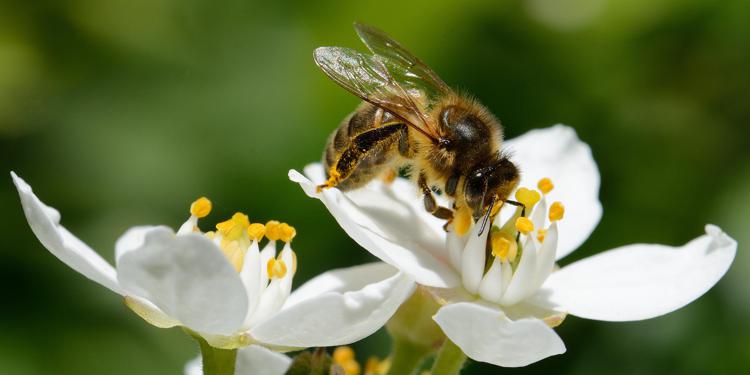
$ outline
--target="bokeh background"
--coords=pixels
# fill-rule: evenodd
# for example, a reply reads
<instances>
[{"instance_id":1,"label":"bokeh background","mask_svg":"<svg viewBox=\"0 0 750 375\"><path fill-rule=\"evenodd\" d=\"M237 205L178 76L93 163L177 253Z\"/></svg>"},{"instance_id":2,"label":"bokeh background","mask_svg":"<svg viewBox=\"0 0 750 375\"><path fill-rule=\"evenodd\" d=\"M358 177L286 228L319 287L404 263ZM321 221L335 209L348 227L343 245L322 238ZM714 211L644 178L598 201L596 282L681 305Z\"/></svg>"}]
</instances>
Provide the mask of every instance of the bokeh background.
<instances>
[{"instance_id":1,"label":"bokeh background","mask_svg":"<svg viewBox=\"0 0 750 375\"><path fill-rule=\"evenodd\" d=\"M362 48L350 25L357 20L383 27L427 62L451 85L476 94L503 122L509 137L560 122L572 125L591 147L602 173L603 220L588 242L564 263L633 241L679 245L701 234L705 223L717 223L740 242L738 257L726 277L710 293L678 312L645 322L612 324L569 318L558 330L569 352L522 369L502 369L471 362L466 373L573 373L577 374L740 373L750 367L750 258L745 251L750 235L750 4L744 0L532 0L516 2L477 1L277 2L178 0L0 0L0 169L6 176L0 187L0 239L0 374L177 374L198 349L181 331L153 329L125 308L118 297L67 268L38 243L26 224L7 171L14 170L29 182L42 199L63 212L63 224L112 262L114 240L130 225L165 223L177 226L185 219L190 201L203 194L216 203L214 220L242 209L255 220L282 219L297 226L298 284L325 270L374 260L348 238L317 201L309 200L287 177L287 170L319 159L326 137L359 101L322 76L311 60L312 49L323 44ZM356 345L360 358L388 353L387 338L382 332Z\"/></svg>"}]
</instances>

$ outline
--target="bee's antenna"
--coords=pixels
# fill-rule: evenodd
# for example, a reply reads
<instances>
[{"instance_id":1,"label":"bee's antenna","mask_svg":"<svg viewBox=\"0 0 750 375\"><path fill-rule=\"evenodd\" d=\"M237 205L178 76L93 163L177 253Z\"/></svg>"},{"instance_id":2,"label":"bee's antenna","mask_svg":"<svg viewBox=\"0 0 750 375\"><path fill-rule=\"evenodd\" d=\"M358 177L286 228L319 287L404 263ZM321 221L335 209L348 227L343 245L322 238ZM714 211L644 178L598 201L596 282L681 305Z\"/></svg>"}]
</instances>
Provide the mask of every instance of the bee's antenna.
<instances>
[{"instance_id":1,"label":"bee's antenna","mask_svg":"<svg viewBox=\"0 0 750 375\"><path fill-rule=\"evenodd\" d=\"M491 199L486 213L483 218L483 219L478 236L481 236L486 228L489 218L494 207L496 200L497 195L493 195Z\"/></svg>"}]
</instances>

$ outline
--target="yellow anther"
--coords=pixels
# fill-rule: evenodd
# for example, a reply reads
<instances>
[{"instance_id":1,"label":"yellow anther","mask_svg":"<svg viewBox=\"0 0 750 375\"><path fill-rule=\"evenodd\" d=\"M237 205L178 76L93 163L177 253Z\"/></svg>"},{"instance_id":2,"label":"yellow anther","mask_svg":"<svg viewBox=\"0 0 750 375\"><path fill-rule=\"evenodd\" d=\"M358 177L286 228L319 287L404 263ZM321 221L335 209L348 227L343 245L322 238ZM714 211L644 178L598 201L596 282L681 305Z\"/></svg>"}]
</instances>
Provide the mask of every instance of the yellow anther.
<instances>
[{"instance_id":1,"label":"yellow anther","mask_svg":"<svg viewBox=\"0 0 750 375\"><path fill-rule=\"evenodd\" d=\"M215 237L215 232L213 231L209 231L205 233L205 236L208 237L208 238L213 240Z\"/></svg>"},{"instance_id":2,"label":"yellow anther","mask_svg":"<svg viewBox=\"0 0 750 375\"><path fill-rule=\"evenodd\" d=\"M341 346L336 348L335 347L332 358L335 363L342 363L351 360L355 359L355 354L352 348L348 346Z\"/></svg>"},{"instance_id":3,"label":"yellow anther","mask_svg":"<svg viewBox=\"0 0 750 375\"><path fill-rule=\"evenodd\" d=\"M344 374L347 375L359 375L361 372L361 368L359 364L356 360L350 360L343 363L338 363L339 366L344 370Z\"/></svg>"},{"instance_id":4,"label":"yellow anther","mask_svg":"<svg viewBox=\"0 0 750 375\"><path fill-rule=\"evenodd\" d=\"M509 261L513 262L517 256L518 246L513 236L506 232L500 231L494 231L491 236L491 243L492 255L499 258L503 261L509 260Z\"/></svg>"},{"instance_id":5,"label":"yellow anther","mask_svg":"<svg viewBox=\"0 0 750 375\"><path fill-rule=\"evenodd\" d=\"M538 185L539 190L544 194L548 194L554 188L554 184L552 183L551 179L545 177L539 180Z\"/></svg>"},{"instance_id":6,"label":"yellow anther","mask_svg":"<svg viewBox=\"0 0 750 375\"><path fill-rule=\"evenodd\" d=\"M534 225L532 221L526 217L520 217L516 219L515 224L516 229L522 233L526 234L534 230Z\"/></svg>"},{"instance_id":7,"label":"yellow anther","mask_svg":"<svg viewBox=\"0 0 750 375\"><path fill-rule=\"evenodd\" d=\"M528 213L532 209L535 204L541 199L541 195L538 191L529 189L522 187L517 190L515 194L516 200L524 205Z\"/></svg>"},{"instance_id":8,"label":"yellow anther","mask_svg":"<svg viewBox=\"0 0 750 375\"><path fill-rule=\"evenodd\" d=\"M291 242L291 241L296 235L296 229L288 224L287 223L284 223L280 224L279 229L281 234L280 239L285 242Z\"/></svg>"},{"instance_id":9,"label":"yellow anther","mask_svg":"<svg viewBox=\"0 0 750 375\"><path fill-rule=\"evenodd\" d=\"M365 370L364 375L383 375L387 374L390 368L390 364L391 364L389 359L379 360L376 356L371 356L367 361L365 365Z\"/></svg>"},{"instance_id":10,"label":"yellow anther","mask_svg":"<svg viewBox=\"0 0 750 375\"><path fill-rule=\"evenodd\" d=\"M258 223L253 223L248 226L247 231L250 238L259 241L262 239L266 232L266 228L264 224Z\"/></svg>"},{"instance_id":11,"label":"yellow anther","mask_svg":"<svg viewBox=\"0 0 750 375\"><path fill-rule=\"evenodd\" d=\"M232 241L240 238L243 234L250 224L248 216L242 213L238 212L232 216L232 218L223 222L216 224L216 229L222 234L224 239Z\"/></svg>"},{"instance_id":12,"label":"yellow anther","mask_svg":"<svg viewBox=\"0 0 750 375\"><path fill-rule=\"evenodd\" d=\"M564 216L564 210L565 212L564 205L560 202L555 201L550 207L549 212L549 217L550 221L556 221L561 220Z\"/></svg>"},{"instance_id":13,"label":"yellow anther","mask_svg":"<svg viewBox=\"0 0 750 375\"><path fill-rule=\"evenodd\" d=\"M276 241L282 237L281 227L281 223L275 220L272 220L267 222L265 226L266 228L266 232L265 234L268 239L272 241Z\"/></svg>"},{"instance_id":14,"label":"yellow anther","mask_svg":"<svg viewBox=\"0 0 750 375\"><path fill-rule=\"evenodd\" d=\"M236 241L226 242L224 240L221 249L225 256L233 267L238 274L242 269L244 261L244 252Z\"/></svg>"},{"instance_id":15,"label":"yellow anther","mask_svg":"<svg viewBox=\"0 0 750 375\"><path fill-rule=\"evenodd\" d=\"M461 236L467 233L471 226L472 222L472 218L470 210L467 205L463 204L456 211L454 215L453 222L454 228L456 233Z\"/></svg>"},{"instance_id":16,"label":"yellow anther","mask_svg":"<svg viewBox=\"0 0 750 375\"><path fill-rule=\"evenodd\" d=\"M200 197L192 203L190 207L190 211L191 215L201 218L205 217L211 212L212 208L212 204L210 200L205 197Z\"/></svg>"},{"instance_id":17,"label":"yellow anther","mask_svg":"<svg viewBox=\"0 0 750 375\"><path fill-rule=\"evenodd\" d=\"M537 240L541 243L543 243L546 236L547 230L545 229L539 229L537 232Z\"/></svg>"},{"instance_id":18,"label":"yellow anther","mask_svg":"<svg viewBox=\"0 0 750 375\"><path fill-rule=\"evenodd\" d=\"M267 271L269 279L278 278L283 278L286 274L287 268L283 260L278 260L275 258L270 258L267 264Z\"/></svg>"}]
</instances>

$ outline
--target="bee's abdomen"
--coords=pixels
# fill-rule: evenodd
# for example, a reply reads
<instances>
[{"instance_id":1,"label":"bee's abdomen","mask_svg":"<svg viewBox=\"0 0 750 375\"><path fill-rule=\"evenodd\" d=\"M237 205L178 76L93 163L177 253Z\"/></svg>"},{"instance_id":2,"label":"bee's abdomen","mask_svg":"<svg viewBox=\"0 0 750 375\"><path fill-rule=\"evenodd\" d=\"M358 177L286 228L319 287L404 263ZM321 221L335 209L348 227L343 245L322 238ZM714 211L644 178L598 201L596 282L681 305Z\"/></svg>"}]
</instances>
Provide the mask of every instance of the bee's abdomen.
<instances>
[{"instance_id":1,"label":"bee's abdomen","mask_svg":"<svg viewBox=\"0 0 750 375\"><path fill-rule=\"evenodd\" d=\"M346 117L335 131L329 136L324 153L323 158L326 174L336 164L341 154L348 148L354 137L363 132L375 128L378 124L392 119L391 115L368 103L364 102L353 113ZM384 145L385 147L378 148L361 160L353 172L336 186L342 190L351 190L363 186L382 173L390 160L392 145Z\"/></svg>"}]
</instances>

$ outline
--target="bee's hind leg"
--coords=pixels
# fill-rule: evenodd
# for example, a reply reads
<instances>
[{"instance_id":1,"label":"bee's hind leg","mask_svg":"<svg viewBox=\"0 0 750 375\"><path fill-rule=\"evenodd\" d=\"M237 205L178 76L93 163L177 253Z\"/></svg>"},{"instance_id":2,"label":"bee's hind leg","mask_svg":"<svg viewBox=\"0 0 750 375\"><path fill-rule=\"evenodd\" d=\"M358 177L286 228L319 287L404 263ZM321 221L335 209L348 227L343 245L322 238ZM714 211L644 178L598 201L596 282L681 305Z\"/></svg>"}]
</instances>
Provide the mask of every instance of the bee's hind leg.
<instances>
[{"instance_id":1,"label":"bee's hind leg","mask_svg":"<svg viewBox=\"0 0 750 375\"><path fill-rule=\"evenodd\" d=\"M442 206L439 206L436 201L432 191L427 184L426 179L424 173L420 173L418 180L419 187L422 191L423 195L423 201L425 210L429 212L434 216L441 219L447 220L446 226L453 218L453 210Z\"/></svg>"},{"instance_id":2,"label":"bee's hind leg","mask_svg":"<svg viewBox=\"0 0 750 375\"><path fill-rule=\"evenodd\" d=\"M337 161L329 170L329 178L325 183L317 186L318 193L324 189L334 187L351 175L361 161L366 157L383 145L393 141L402 134L407 125L400 123L393 123L383 125L361 133L354 137L346 150L342 152Z\"/></svg>"}]
</instances>

